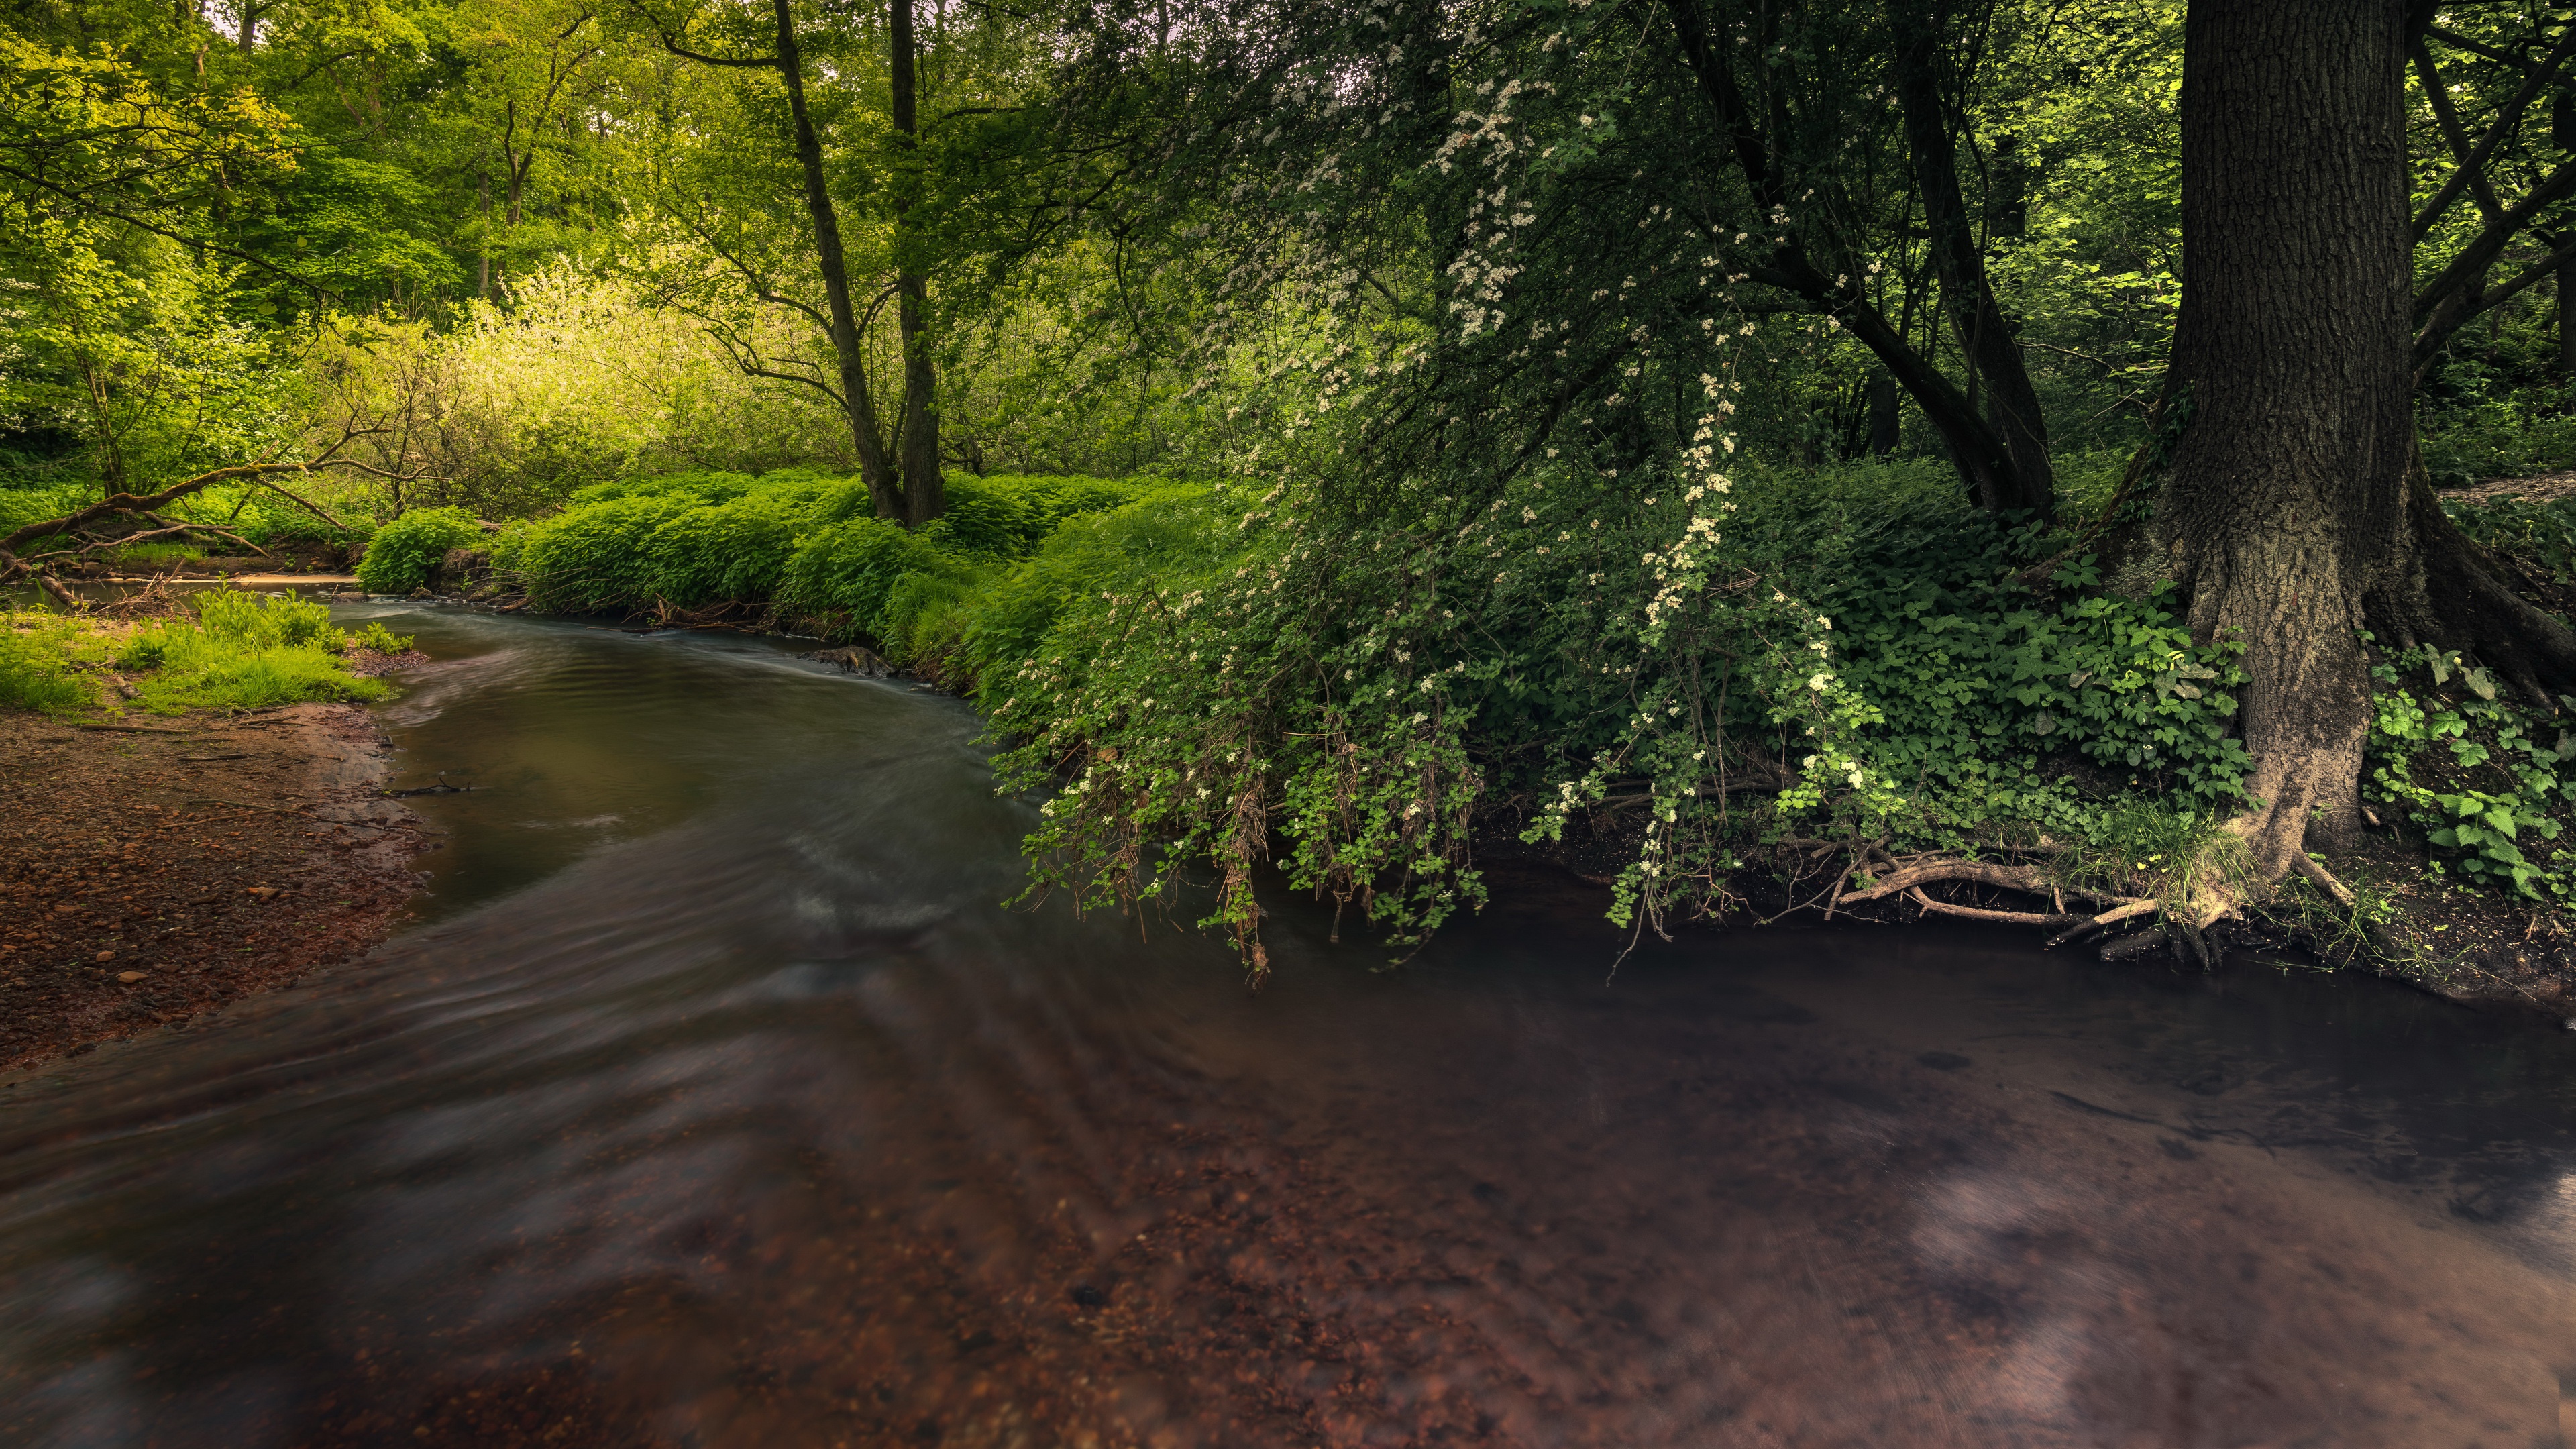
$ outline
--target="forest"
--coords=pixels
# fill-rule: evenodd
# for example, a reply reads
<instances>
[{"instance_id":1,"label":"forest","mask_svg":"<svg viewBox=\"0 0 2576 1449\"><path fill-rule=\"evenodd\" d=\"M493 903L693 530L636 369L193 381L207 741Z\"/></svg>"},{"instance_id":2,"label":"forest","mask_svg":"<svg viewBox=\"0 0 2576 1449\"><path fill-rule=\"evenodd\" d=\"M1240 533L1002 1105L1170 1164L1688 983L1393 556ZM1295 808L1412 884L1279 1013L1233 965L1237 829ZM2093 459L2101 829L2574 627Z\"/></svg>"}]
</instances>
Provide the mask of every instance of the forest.
<instances>
[{"instance_id":1,"label":"forest","mask_svg":"<svg viewBox=\"0 0 2576 1449\"><path fill-rule=\"evenodd\" d=\"M1607 885L1605 948L1700 917L1945 915L2032 927L2032 939L2197 955L2255 936L2443 981L2477 934L2559 941L2576 887L2576 479L2576 11L2540 2L2283 7L2260 0L887 0L8 0L0 30L0 577L30 609L79 610L81 579L243 553L355 568L370 592L821 635L965 694L987 717L1005 790L1043 793L1032 880L1102 906L1178 902L1266 973L1261 888L1321 893L1394 958L1488 896L1481 859L1540 851ZM0 659L0 700L44 704L44 631L21 627Z\"/></svg>"}]
</instances>

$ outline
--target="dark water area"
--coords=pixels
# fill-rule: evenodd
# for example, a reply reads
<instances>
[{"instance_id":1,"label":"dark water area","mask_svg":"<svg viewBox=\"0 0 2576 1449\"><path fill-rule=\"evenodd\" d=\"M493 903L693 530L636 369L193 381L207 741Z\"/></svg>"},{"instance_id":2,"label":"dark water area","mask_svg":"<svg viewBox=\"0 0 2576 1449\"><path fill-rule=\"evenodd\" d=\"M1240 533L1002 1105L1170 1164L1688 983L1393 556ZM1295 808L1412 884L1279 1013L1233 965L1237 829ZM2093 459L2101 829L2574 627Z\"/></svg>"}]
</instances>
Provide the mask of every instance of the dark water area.
<instances>
[{"instance_id":1,"label":"dark water area","mask_svg":"<svg viewBox=\"0 0 2576 1449\"><path fill-rule=\"evenodd\" d=\"M478 786L413 802L441 838L413 927L360 964L206 1021L0 1086L0 1444L62 1446L551 1445L2555 1446L2576 1412L2576 1039L2370 983L2244 963L2210 974L2043 955L2020 933L1922 929L1686 934L1619 967L1596 893L1547 873L1501 872L1495 906L1395 973L1300 901L1279 900L1271 987L1250 997L1225 946L1171 925L1007 908L1032 807L994 796L972 714L952 699L806 666L784 641L605 629L371 604L436 658L383 713L406 783Z\"/></svg>"}]
</instances>

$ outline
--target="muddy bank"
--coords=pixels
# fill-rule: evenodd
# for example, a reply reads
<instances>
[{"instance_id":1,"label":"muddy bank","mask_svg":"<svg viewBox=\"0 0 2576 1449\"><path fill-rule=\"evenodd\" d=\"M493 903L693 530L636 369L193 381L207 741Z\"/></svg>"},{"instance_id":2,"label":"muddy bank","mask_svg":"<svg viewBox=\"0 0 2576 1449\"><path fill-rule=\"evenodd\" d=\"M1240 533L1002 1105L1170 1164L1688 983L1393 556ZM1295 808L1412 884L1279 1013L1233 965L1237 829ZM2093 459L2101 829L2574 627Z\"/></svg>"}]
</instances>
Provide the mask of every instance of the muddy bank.
<instances>
[{"instance_id":1,"label":"muddy bank","mask_svg":"<svg viewBox=\"0 0 2576 1449\"><path fill-rule=\"evenodd\" d=\"M390 751L366 709L352 704L300 704L222 719L197 717L114 726L17 713L0 715L0 1072L16 1072L117 1039L186 1025L251 993L274 988L372 947L391 930L414 886L408 862L429 842L409 812L380 796Z\"/></svg>"}]
</instances>

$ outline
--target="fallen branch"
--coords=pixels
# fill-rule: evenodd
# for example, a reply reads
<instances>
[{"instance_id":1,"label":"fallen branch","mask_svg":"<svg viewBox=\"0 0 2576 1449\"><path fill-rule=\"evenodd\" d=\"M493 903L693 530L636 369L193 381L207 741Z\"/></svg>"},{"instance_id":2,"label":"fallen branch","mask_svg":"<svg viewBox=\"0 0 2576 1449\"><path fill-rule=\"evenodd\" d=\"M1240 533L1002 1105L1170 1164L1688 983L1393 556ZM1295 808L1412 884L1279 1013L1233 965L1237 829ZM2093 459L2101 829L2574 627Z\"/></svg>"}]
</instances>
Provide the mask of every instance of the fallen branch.
<instances>
[{"instance_id":1,"label":"fallen branch","mask_svg":"<svg viewBox=\"0 0 2576 1449\"><path fill-rule=\"evenodd\" d=\"M73 727L84 730L114 732L149 733L188 736L198 732L180 729L109 723L75 723Z\"/></svg>"}]
</instances>

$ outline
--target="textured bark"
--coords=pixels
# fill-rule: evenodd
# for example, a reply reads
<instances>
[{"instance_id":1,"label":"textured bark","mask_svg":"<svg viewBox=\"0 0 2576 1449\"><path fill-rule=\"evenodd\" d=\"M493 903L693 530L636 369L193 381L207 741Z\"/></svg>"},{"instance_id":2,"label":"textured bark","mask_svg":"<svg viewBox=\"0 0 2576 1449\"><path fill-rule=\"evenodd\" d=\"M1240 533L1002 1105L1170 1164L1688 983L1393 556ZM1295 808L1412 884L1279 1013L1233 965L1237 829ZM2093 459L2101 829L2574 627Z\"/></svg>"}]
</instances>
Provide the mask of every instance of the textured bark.
<instances>
[{"instance_id":1,"label":"textured bark","mask_svg":"<svg viewBox=\"0 0 2576 1449\"><path fill-rule=\"evenodd\" d=\"M907 519L905 493L887 451L868 386L860 330L848 280L847 266L819 137L811 121L790 0L773 0L776 30L775 62L788 96L793 141L801 166L806 205L815 232L818 261L826 292L829 339L834 350L843 405L851 425L862 478L879 517Z\"/></svg>"},{"instance_id":2,"label":"textured bark","mask_svg":"<svg viewBox=\"0 0 2576 1449\"><path fill-rule=\"evenodd\" d=\"M900 181L896 211L899 297L897 315L905 384L898 449L905 499L904 519L909 526L924 523L944 511L944 482L941 474L935 369L929 348L927 282L910 250L917 239L908 233L915 201L909 194L910 177ZM892 119L901 146L909 152L917 146L916 41L912 0L890 0Z\"/></svg>"},{"instance_id":3,"label":"textured bark","mask_svg":"<svg viewBox=\"0 0 2576 1449\"><path fill-rule=\"evenodd\" d=\"M2017 339L1990 286L1962 196L1948 106L1943 102L1938 67L1944 28L1935 16L1917 16L1906 32L1896 61L1897 89L1916 184L1920 192L1943 305L1961 349L1985 387L1988 420L2008 454L2009 467L1978 478L1981 505L1992 510L2027 509L2048 517L2054 510L2053 477L2043 410L2025 367Z\"/></svg>"},{"instance_id":4,"label":"textured bark","mask_svg":"<svg viewBox=\"0 0 2576 1449\"><path fill-rule=\"evenodd\" d=\"M2195 637L2234 637L2246 646L2240 722L2254 769L2247 787L2262 803L2239 822L2265 880L2279 878L2299 850L2313 811L2331 835L2353 828L2370 684L2358 637L2371 566L2398 547L2411 436L2402 7L2394 0L2288 8L2266 0L2194 0L2187 17L2182 122L2186 293L2173 364L2195 413L2176 451L2158 524L2168 566L2190 592Z\"/></svg>"},{"instance_id":5,"label":"textured bark","mask_svg":"<svg viewBox=\"0 0 2576 1449\"><path fill-rule=\"evenodd\" d=\"M2197 638L2234 637L2246 646L2240 723L2254 766L2247 788L2261 803L2236 823L2266 881L2292 869L2312 821L2329 841L2354 829L2361 754L2370 719L2368 674L2357 631L2470 652L2532 691L2576 685L2576 635L2511 593L2442 513L2415 459L2411 420L2410 249L2404 145L2404 14L2398 0L2287 8L2266 0L2194 0L2187 19L2182 131L2187 282L2173 380L2195 409L2175 453L2157 528L2164 565L2190 590L2190 622Z\"/></svg>"}]
</instances>

